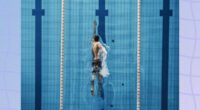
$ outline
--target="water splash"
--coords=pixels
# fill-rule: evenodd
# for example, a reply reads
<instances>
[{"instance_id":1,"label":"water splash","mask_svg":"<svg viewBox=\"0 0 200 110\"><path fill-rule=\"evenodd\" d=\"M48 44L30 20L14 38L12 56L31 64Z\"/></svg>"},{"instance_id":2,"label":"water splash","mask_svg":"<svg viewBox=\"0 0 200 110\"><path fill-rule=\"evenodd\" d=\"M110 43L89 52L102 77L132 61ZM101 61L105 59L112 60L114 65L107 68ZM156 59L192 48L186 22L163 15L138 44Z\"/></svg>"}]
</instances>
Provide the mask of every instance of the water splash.
<instances>
[{"instance_id":1,"label":"water splash","mask_svg":"<svg viewBox=\"0 0 200 110\"><path fill-rule=\"evenodd\" d=\"M108 49L109 52L110 48L110 47L105 44L102 43L102 47L99 51L99 55L102 62L102 69L100 70L100 74L104 77L108 77L110 75L107 64L106 59L107 59L107 55L108 53L106 49Z\"/></svg>"}]
</instances>

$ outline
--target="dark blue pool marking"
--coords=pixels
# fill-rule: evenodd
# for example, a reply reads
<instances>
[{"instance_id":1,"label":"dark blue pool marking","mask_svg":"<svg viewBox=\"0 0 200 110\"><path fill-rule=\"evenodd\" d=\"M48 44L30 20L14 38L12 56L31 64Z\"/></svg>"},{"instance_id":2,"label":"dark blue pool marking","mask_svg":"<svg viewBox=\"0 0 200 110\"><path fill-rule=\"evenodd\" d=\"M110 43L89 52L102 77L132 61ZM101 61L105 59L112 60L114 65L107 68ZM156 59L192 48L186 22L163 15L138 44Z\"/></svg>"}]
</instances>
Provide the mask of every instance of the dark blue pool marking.
<instances>
[{"instance_id":1,"label":"dark blue pool marking","mask_svg":"<svg viewBox=\"0 0 200 110\"><path fill-rule=\"evenodd\" d=\"M41 110L41 91L42 93L41 88L41 67L42 61L41 63L42 51L42 23L41 24L42 20L42 16L44 16L45 12L43 8L42 10L42 1L40 0L35 0L35 9L32 10L32 15L35 16L35 110Z\"/></svg>"},{"instance_id":2,"label":"dark blue pool marking","mask_svg":"<svg viewBox=\"0 0 200 110\"><path fill-rule=\"evenodd\" d=\"M172 16L172 10L170 10L170 0L163 0L163 10L160 11L160 16L163 16L163 30L162 37L163 35L162 44L162 90L161 94L162 92L161 101L161 110L168 110L168 82L169 72L168 74L169 66L169 24L170 16Z\"/></svg>"},{"instance_id":3,"label":"dark blue pool marking","mask_svg":"<svg viewBox=\"0 0 200 110\"><path fill-rule=\"evenodd\" d=\"M105 17L108 16L108 10L105 9L105 0L99 0L99 8L100 9L96 10L96 16L99 16L99 21L98 32L101 37L103 42L106 43L105 30Z\"/></svg>"}]
</instances>

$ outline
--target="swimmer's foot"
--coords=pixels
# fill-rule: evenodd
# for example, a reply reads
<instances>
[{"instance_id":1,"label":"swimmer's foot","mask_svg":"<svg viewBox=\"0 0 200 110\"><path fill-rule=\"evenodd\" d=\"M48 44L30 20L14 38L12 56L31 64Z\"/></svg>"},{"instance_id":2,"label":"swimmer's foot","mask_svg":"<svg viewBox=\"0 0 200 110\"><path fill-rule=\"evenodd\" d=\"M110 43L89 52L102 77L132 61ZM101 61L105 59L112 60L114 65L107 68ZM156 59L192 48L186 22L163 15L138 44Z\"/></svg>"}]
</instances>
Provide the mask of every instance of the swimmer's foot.
<instances>
[{"instance_id":1,"label":"swimmer's foot","mask_svg":"<svg viewBox=\"0 0 200 110\"><path fill-rule=\"evenodd\" d=\"M94 96L94 89L91 88L91 95Z\"/></svg>"},{"instance_id":2,"label":"swimmer's foot","mask_svg":"<svg viewBox=\"0 0 200 110\"><path fill-rule=\"evenodd\" d=\"M104 95L103 91L99 91L98 95L103 99L104 99Z\"/></svg>"},{"instance_id":3,"label":"swimmer's foot","mask_svg":"<svg viewBox=\"0 0 200 110\"><path fill-rule=\"evenodd\" d=\"M94 81L91 81L91 95L94 96Z\"/></svg>"}]
</instances>

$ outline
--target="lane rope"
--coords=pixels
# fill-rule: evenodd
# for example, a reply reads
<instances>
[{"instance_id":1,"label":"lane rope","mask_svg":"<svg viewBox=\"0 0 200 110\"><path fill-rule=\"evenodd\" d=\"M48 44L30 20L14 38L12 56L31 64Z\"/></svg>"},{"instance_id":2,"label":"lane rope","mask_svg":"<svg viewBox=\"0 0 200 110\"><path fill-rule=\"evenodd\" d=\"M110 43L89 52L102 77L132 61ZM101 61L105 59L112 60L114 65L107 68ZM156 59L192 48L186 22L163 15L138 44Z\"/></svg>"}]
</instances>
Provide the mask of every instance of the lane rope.
<instances>
[{"instance_id":1,"label":"lane rope","mask_svg":"<svg viewBox=\"0 0 200 110\"><path fill-rule=\"evenodd\" d=\"M141 71L140 61L141 63L140 59L141 59L140 55L141 49L140 51L141 44L140 46L141 42L141 29L140 25L141 23L140 17L141 19L141 0L138 0L137 3L137 110L140 110L140 79L141 73L140 69Z\"/></svg>"},{"instance_id":2,"label":"lane rope","mask_svg":"<svg viewBox=\"0 0 200 110\"><path fill-rule=\"evenodd\" d=\"M65 5L64 7L65 3L65 0L61 0L61 41L60 56L60 110L63 110L63 104L64 90L64 26L65 24L64 25L65 19L65 13L64 15L65 11Z\"/></svg>"}]
</instances>

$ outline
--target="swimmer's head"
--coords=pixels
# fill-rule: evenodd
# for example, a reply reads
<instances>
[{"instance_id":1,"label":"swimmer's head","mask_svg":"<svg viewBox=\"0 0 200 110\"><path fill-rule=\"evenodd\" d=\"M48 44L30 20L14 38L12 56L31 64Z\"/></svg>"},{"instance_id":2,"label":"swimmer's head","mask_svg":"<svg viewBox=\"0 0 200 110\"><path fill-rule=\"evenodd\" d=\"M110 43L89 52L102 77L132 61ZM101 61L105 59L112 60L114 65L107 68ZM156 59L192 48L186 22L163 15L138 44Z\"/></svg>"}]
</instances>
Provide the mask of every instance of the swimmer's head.
<instances>
[{"instance_id":1,"label":"swimmer's head","mask_svg":"<svg viewBox=\"0 0 200 110\"><path fill-rule=\"evenodd\" d=\"M93 42L99 42L99 36L97 35L96 34L93 38Z\"/></svg>"}]
</instances>

